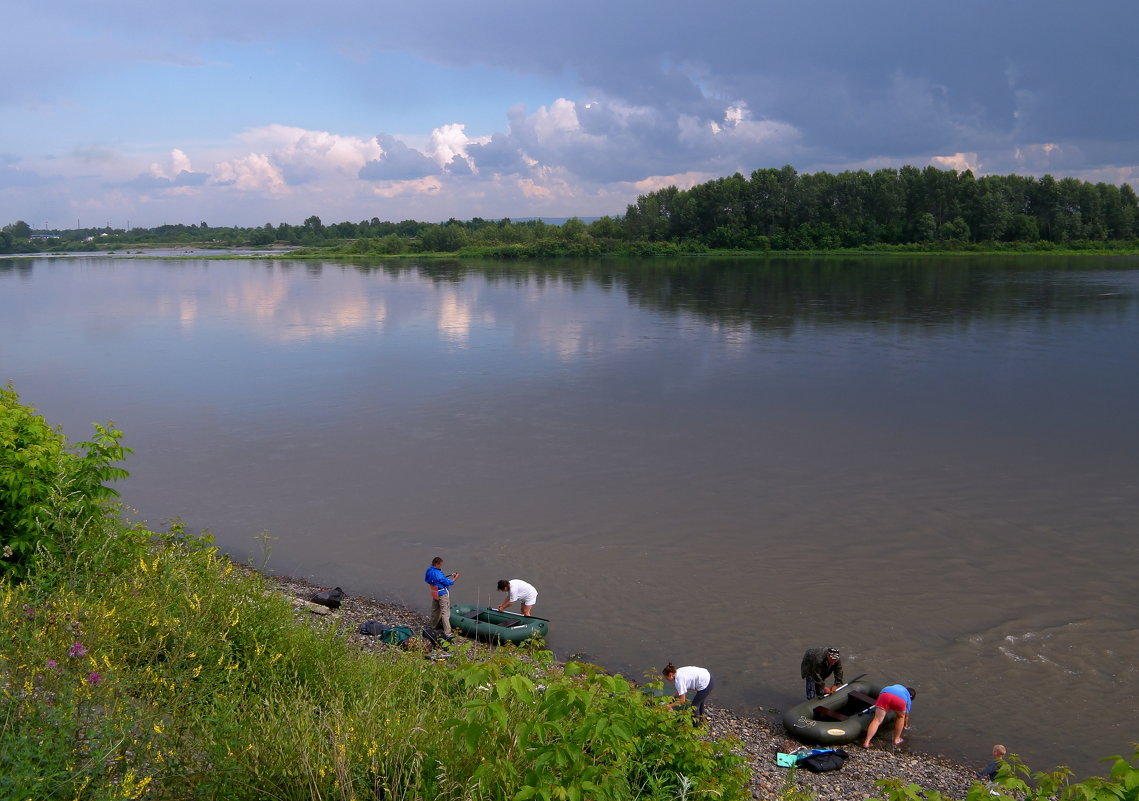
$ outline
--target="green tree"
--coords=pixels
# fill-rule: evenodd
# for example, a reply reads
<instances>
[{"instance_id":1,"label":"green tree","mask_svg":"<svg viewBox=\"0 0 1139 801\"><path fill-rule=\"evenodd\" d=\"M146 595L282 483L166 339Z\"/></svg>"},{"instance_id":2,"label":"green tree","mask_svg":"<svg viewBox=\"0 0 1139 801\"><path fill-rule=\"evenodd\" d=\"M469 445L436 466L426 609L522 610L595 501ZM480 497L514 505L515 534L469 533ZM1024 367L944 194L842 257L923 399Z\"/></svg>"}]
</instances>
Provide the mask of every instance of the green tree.
<instances>
[{"instance_id":1,"label":"green tree","mask_svg":"<svg viewBox=\"0 0 1139 801\"><path fill-rule=\"evenodd\" d=\"M913 237L915 242L931 242L935 240L937 232L937 224L934 215L930 212L924 212L917 219L914 229Z\"/></svg>"},{"instance_id":2,"label":"green tree","mask_svg":"<svg viewBox=\"0 0 1139 801\"><path fill-rule=\"evenodd\" d=\"M420 244L423 252L454 252L460 249L467 241L466 231L461 224L452 224L458 221L450 221L444 224L431 226L421 232L420 237Z\"/></svg>"},{"instance_id":3,"label":"green tree","mask_svg":"<svg viewBox=\"0 0 1139 801\"><path fill-rule=\"evenodd\" d=\"M1040 240L1040 232L1035 218L1026 214L1017 214L1013 216L1008 229L1007 238L1011 241L1036 242Z\"/></svg>"},{"instance_id":4,"label":"green tree","mask_svg":"<svg viewBox=\"0 0 1139 801\"><path fill-rule=\"evenodd\" d=\"M576 242L588 239L589 236L585 225L578 217L573 217L561 225L561 236L564 241L569 242Z\"/></svg>"},{"instance_id":5,"label":"green tree","mask_svg":"<svg viewBox=\"0 0 1139 801\"><path fill-rule=\"evenodd\" d=\"M618 239L622 237L623 231L621 220L608 216L604 216L588 224L587 228L590 235L596 239Z\"/></svg>"},{"instance_id":6,"label":"green tree","mask_svg":"<svg viewBox=\"0 0 1139 801\"><path fill-rule=\"evenodd\" d=\"M1059 241L1062 229L1057 227L1056 223L1061 209L1061 194L1058 182L1050 175L1046 174L1035 185L1029 196L1031 213L1035 217L1040 237L1052 241Z\"/></svg>"},{"instance_id":7,"label":"green tree","mask_svg":"<svg viewBox=\"0 0 1139 801\"><path fill-rule=\"evenodd\" d=\"M19 239L26 240L30 238L32 230L29 224L22 220L18 220L17 222L4 226L3 230L11 235L13 239Z\"/></svg>"},{"instance_id":8,"label":"green tree","mask_svg":"<svg viewBox=\"0 0 1139 801\"><path fill-rule=\"evenodd\" d=\"M979 239L983 241L1000 241L1011 222L1012 214L1008 200L1004 193L1000 190L998 182L986 178L981 180L982 192L977 202L973 225Z\"/></svg>"},{"instance_id":9,"label":"green tree","mask_svg":"<svg viewBox=\"0 0 1139 801\"><path fill-rule=\"evenodd\" d=\"M939 230L940 239L945 241L960 242L964 243L970 241L970 230L968 225L962 217L958 216L952 220L943 224Z\"/></svg>"},{"instance_id":10,"label":"green tree","mask_svg":"<svg viewBox=\"0 0 1139 801\"><path fill-rule=\"evenodd\" d=\"M261 228L253 229L249 236L249 242L252 246L261 247L272 243L275 239L275 232L271 224L267 223Z\"/></svg>"},{"instance_id":11,"label":"green tree","mask_svg":"<svg viewBox=\"0 0 1139 801\"><path fill-rule=\"evenodd\" d=\"M57 553L73 549L76 536L105 515L106 503L119 494L105 483L127 477L126 471L116 465L131 451L120 444L121 433L109 425L95 425L94 441L78 443L77 450L72 449L61 431L48 425L31 407L21 404L17 394L10 384L0 390L0 572L23 577L38 552Z\"/></svg>"}]
</instances>

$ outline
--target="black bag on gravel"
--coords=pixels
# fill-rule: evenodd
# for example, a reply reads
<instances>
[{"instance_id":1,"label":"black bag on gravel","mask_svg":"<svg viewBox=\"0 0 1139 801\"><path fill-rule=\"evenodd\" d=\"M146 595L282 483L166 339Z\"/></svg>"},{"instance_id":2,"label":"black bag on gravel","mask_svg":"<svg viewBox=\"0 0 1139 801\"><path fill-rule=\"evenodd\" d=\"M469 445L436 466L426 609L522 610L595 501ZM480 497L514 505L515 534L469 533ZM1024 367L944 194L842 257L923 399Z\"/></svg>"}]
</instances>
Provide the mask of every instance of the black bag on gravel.
<instances>
[{"instance_id":1,"label":"black bag on gravel","mask_svg":"<svg viewBox=\"0 0 1139 801\"><path fill-rule=\"evenodd\" d=\"M814 773L828 772L841 769L849 755L844 749L835 749L828 751L814 754L800 758L796 763L796 768L802 768Z\"/></svg>"},{"instance_id":2,"label":"black bag on gravel","mask_svg":"<svg viewBox=\"0 0 1139 801\"><path fill-rule=\"evenodd\" d=\"M344 593L338 586L333 589L319 592L310 597L310 602L322 605L334 610L340 608Z\"/></svg>"}]
</instances>

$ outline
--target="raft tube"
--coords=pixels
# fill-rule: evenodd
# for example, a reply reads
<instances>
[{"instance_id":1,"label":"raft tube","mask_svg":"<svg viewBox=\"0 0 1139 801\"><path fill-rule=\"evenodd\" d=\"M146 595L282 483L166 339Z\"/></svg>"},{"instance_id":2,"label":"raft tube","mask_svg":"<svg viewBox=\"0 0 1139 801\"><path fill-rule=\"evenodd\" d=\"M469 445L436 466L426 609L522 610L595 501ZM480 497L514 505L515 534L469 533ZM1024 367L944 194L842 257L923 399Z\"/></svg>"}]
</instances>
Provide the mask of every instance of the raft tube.
<instances>
[{"instance_id":1,"label":"raft tube","mask_svg":"<svg viewBox=\"0 0 1139 801\"><path fill-rule=\"evenodd\" d=\"M788 733L800 741L808 744L835 745L850 743L864 736L873 716L873 704L885 685L864 681L853 681L832 695L805 701L787 710L783 716L783 724ZM882 724L884 730L893 725L897 713L888 710Z\"/></svg>"},{"instance_id":2,"label":"raft tube","mask_svg":"<svg viewBox=\"0 0 1139 801\"><path fill-rule=\"evenodd\" d=\"M518 643L535 636L546 637L548 630L548 620L531 616L525 616L507 611L500 611L494 608L472 605L456 605L451 608L449 619L452 627L467 636L484 641L503 643L509 642Z\"/></svg>"}]
</instances>

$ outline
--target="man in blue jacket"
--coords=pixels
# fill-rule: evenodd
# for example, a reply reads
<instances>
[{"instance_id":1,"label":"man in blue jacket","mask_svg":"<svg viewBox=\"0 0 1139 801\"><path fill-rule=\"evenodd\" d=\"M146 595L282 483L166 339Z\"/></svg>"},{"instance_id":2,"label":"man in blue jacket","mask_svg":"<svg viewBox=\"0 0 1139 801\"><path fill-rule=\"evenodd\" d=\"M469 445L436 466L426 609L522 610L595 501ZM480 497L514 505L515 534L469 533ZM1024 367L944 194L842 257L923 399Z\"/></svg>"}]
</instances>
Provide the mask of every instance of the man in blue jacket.
<instances>
[{"instance_id":1,"label":"man in blue jacket","mask_svg":"<svg viewBox=\"0 0 1139 801\"><path fill-rule=\"evenodd\" d=\"M444 573L442 569L443 563L442 557L436 556L426 571L424 580L431 587L432 601L431 623L434 628L442 625L444 639L448 641L452 640L452 630L449 618L450 614L450 601L448 588L453 585L459 576L458 572L449 575Z\"/></svg>"}]
</instances>

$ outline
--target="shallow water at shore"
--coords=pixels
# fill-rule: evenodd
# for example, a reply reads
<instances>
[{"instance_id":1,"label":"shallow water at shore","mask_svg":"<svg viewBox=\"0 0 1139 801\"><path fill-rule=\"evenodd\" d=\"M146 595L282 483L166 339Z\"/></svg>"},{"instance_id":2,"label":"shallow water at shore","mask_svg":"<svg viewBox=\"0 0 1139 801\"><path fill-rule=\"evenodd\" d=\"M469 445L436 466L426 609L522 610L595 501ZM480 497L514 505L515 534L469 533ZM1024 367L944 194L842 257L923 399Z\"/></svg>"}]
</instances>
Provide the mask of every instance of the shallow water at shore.
<instances>
[{"instance_id":1,"label":"shallow water at shore","mask_svg":"<svg viewBox=\"0 0 1139 801\"><path fill-rule=\"evenodd\" d=\"M193 528L211 528L226 550L276 570L426 610L422 571L436 553L463 574L455 596L464 602L497 601L496 579L522 577L539 587L538 612L554 621L549 642L561 656L576 653L637 678L669 661L712 668L720 703L741 711L782 707L799 697L798 661L805 647L840 646L848 672L918 686L912 746L972 762L999 740L1038 768L1071 763L1081 775L1100 770L1099 757L1131 751L1139 646L1132 578L1139 566L1133 523L1139 516L1139 369L1139 274L1136 260L854 260L523 265L403 264L372 269L329 263L39 259L0 262L0 377L78 441L92 420L115 420L136 450L123 498L154 525L179 515ZM1041 698L1065 698L1049 726L1034 711Z\"/></svg>"}]
</instances>

